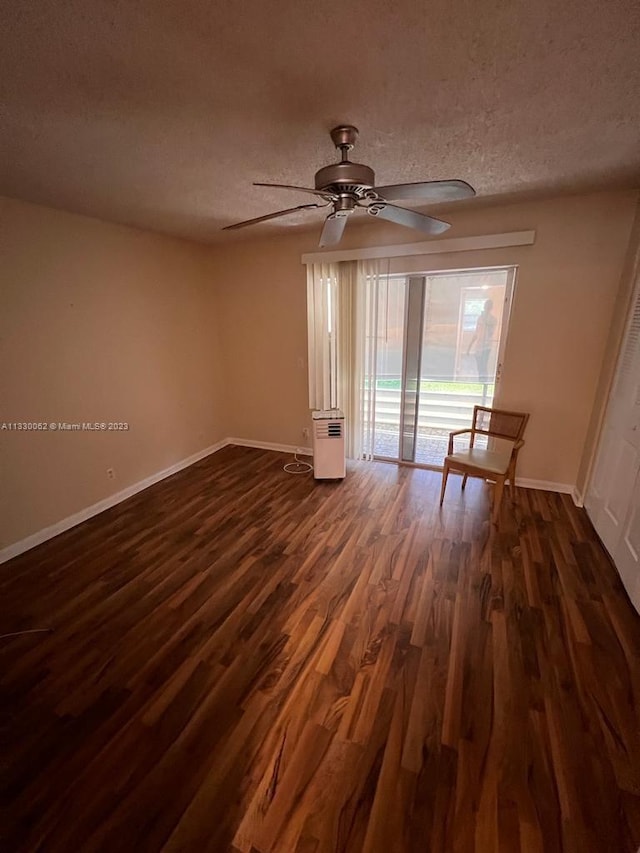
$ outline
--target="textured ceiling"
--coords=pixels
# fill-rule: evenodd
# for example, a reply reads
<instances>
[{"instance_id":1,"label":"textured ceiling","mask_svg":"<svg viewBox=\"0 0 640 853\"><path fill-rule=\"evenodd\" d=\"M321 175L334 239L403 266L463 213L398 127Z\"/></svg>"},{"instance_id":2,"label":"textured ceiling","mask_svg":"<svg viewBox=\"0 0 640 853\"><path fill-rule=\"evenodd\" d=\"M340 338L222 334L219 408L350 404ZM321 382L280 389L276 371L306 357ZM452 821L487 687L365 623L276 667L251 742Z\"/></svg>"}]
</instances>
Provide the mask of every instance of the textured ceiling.
<instances>
[{"instance_id":1,"label":"textured ceiling","mask_svg":"<svg viewBox=\"0 0 640 853\"><path fill-rule=\"evenodd\" d=\"M481 198L640 185L640 3L636 0L430 0L351 0L342 4L317 0L15 0L2 4L0 67L0 194L207 242L235 239L233 234L219 232L223 225L309 201L311 197L250 186L258 180L312 185L314 171L336 157L327 131L337 123L354 123L361 131L354 159L374 167L379 184L458 177L474 184ZM315 211L279 221L283 231L319 220L322 215ZM251 231L255 236L274 226L261 225Z\"/></svg>"}]
</instances>

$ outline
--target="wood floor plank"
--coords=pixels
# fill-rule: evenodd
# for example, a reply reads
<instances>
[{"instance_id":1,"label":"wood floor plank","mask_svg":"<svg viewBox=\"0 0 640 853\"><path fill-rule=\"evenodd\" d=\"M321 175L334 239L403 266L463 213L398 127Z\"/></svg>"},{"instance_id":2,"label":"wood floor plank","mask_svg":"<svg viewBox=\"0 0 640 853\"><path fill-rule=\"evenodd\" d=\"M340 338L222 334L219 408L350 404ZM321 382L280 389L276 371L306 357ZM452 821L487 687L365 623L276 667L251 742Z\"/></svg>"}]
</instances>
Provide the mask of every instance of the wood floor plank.
<instances>
[{"instance_id":1,"label":"wood floor plank","mask_svg":"<svg viewBox=\"0 0 640 853\"><path fill-rule=\"evenodd\" d=\"M350 463L345 481L325 482L285 474L282 454L230 446L0 567L0 623L6 632L49 626L53 632L0 639L0 848L14 853L135 850L151 853L419 853L636 853L640 844L640 621L586 516L566 495L516 489L516 504L504 498L497 527L489 522L490 487L474 480L455 499L456 477L444 508L438 507L439 474L380 463Z\"/></svg>"}]
</instances>

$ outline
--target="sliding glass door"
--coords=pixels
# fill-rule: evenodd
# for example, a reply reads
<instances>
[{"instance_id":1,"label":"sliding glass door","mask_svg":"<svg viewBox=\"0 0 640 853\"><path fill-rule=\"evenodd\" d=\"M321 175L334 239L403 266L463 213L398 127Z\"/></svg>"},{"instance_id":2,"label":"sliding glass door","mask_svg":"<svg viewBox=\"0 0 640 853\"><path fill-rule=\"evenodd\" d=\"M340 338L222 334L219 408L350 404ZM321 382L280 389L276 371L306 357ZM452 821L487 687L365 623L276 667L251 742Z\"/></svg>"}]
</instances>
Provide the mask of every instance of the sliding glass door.
<instances>
[{"instance_id":1,"label":"sliding glass door","mask_svg":"<svg viewBox=\"0 0 640 853\"><path fill-rule=\"evenodd\" d=\"M492 405L502 364L502 352L509 312L514 274L513 267L417 275L392 276L379 288L376 372L374 387L374 453L377 457L440 467L446 452L449 431L469 427L474 404Z\"/></svg>"}]
</instances>

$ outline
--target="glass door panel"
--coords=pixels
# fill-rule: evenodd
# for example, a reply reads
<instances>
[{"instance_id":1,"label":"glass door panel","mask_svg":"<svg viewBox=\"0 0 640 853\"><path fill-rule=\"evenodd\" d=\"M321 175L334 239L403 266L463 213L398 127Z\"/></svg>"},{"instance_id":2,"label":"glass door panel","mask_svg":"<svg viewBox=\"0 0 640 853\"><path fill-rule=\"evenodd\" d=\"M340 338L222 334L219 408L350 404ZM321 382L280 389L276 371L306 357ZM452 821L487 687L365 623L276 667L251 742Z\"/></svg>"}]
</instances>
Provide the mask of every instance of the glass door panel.
<instances>
[{"instance_id":1,"label":"glass door panel","mask_svg":"<svg viewBox=\"0 0 640 853\"><path fill-rule=\"evenodd\" d=\"M474 404L492 406L500 367L501 342L508 317L513 269L503 268L390 277L379 285L375 306L377 315L375 349L376 378L370 389L374 427L374 455L380 458L406 461L440 467L446 454L449 432L470 427Z\"/></svg>"},{"instance_id":2,"label":"glass door panel","mask_svg":"<svg viewBox=\"0 0 640 853\"><path fill-rule=\"evenodd\" d=\"M396 460L399 458L401 417L403 397L403 368L406 306L406 277L390 277L380 283L377 299L377 326L375 403L373 407L375 424L374 435L374 456Z\"/></svg>"},{"instance_id":3,"label":"glass door panel","mask_svg":"<svg viewBox=\"0 0 640 853\"><path fill-rule=\"evenodd\" d=\"M449 432L470 427L474 405L492 405L495 389L495 381L509 269L497 270L460 272L427 276L425 309L423 315L420 391L416 445L414 461L440 467L446 454Z\"/></svg>"}]
</instances>

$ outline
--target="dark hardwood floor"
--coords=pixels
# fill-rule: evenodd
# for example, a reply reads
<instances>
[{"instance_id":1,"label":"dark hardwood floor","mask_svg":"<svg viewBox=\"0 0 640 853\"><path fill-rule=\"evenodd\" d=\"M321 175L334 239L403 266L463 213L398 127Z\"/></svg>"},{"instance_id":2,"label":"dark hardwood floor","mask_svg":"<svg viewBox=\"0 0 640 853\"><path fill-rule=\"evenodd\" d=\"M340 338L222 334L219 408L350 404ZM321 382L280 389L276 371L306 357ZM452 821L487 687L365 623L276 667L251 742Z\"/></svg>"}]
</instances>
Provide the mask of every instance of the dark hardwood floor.
<instances>
[{"instance_id":1,"label":"dark hardwood floor","mask_svg":"<svg viewBox=\"0 0 640 853\"><path fill-rule=\"evenodd\" d=\"M54 632L0 640L2 819L0 847L3 851L194 851L282 853L492 851L634 853L640 844L640 624L585 515L567 496L519 489L515 508L505 499L497 529L489 526L489 486L472 480L461 494L458 477L451 480L442 512L438 509L439 474L382 464L350 464L346 481L330 484L284 473L281 454L242 448L228 448L0 568L0 633L50 625Z\"/></svg>"}]
</instances>

